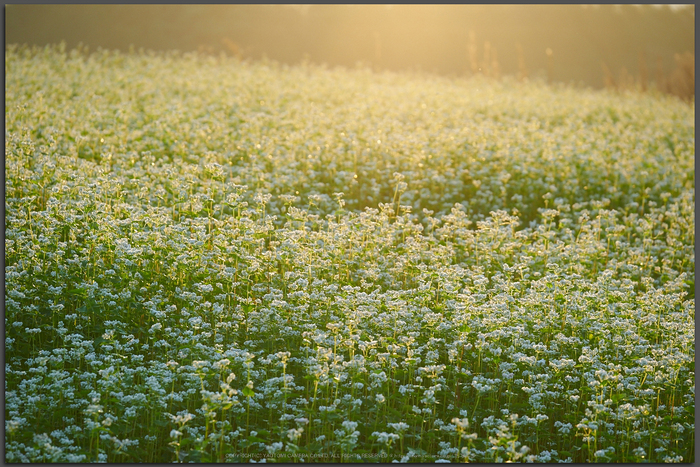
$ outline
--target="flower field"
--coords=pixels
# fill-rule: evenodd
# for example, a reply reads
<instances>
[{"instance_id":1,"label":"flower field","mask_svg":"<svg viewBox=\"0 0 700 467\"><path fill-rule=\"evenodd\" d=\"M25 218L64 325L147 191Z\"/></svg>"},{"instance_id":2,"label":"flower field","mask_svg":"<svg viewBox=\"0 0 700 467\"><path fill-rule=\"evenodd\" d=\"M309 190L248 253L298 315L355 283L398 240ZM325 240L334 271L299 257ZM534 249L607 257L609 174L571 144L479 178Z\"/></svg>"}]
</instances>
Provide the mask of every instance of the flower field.
<instances>
[{"instance_id":1,"label":"flower field","mask_svg":"<svg viewBox=\"0 0 700 467\"><path fill-rule=\"evenodd\" d=\"M9 462L500 462L693 462L695 428L694 107L673 98L617 94L538 83L374 72L365 68L335 69L306 64L293 67L194 54L98 51L89 55L57 46L34 50L9 46L5 58L5 460Z\"/></svg>"}]
</instances>

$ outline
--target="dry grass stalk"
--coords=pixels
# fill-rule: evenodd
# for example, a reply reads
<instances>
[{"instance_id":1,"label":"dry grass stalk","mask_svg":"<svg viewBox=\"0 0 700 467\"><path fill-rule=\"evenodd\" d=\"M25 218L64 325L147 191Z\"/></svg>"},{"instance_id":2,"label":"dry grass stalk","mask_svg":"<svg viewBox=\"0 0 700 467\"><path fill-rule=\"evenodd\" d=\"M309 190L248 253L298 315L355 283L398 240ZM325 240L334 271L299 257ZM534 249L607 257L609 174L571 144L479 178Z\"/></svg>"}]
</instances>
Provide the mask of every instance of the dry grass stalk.
<instances>
[{"instance_id":1,"label":"dry grass stalk","mask_svg":"<svg viewBox=\"0 0 700 467\"><path fill-rule=\"evenodd\" d=\"M656 87L659 92L664 93L668 92L667 85L664 72L663 71L663 62L661 56L657 56L656 82Z\"/></svg>"},{"instance_id":2,"label":"dry grass stalk","mask_svg":"<svg viewBox=\"0 0 700 467\"><path fill-rule=\"evenodd\" d=\"M615 79L611 71L605 62L601 61L601 66L603 70L604 78L604 84L606 89L613 90L617 90L617 84Z\"/></svg>"},{"instance_id":3,"label":"dry grass stalk","mask_svg":"<svg viewBox=\"0 0 700 467\"><path fill-rule=\"evenodd\" d=\"M523 49L520 43L516 43L517 54L519 71L518 76L519 81L523 81L527 79L528 75L528 72L525 64L524 55Z\"/></svg>"},{"instance_id":4,"label":"dry grass stalk","mask_svg":"<svg viewBox=\"0 0 700 467\"><path fill-rule=\"evenodd\" d=\"M687 101L694 101L695 84L694 71L695 67L694 60L694 54L688 52L681 54L676 53L674 57L676 64L676 68L671 74L669 81L670 87L669 92Z\"/></svg>"},{"instance_id":5,"label":"dry grass stalk","mask_svg":"<svg viewBox=\"0 0 700 467\"><path fill-rule=\"evenodd\" d=\"M243 53L241 47L235 42L226 37L221 38L221 42L226 49L236 58L241 59Z\"/></svg>"},{"instance_id":6,"label":"dry grass stalk","mask_svg":"<svg viewBox=\"0 0 700 467\"><path fill-rule=\"evenodd\" d=\"M688 52L674 55L676 67L667 77L663 70L663 58L657 55L655 79L652 87L649 82L649 74L645 54L640 51L638 60L639 68L639 76L637 80L624 66L619 70L617 81L605 62L601 62L604 78L605 88L622 92L634 90L644 92L654 91L663 94L670 94L688 102L694 102L695 90L695 66L694 53Z\"/></svg>"},{"instance_id":7,"label":"dry grass stalk","mask_svg":"<svg viewBox=\"0 0 700 467\"><path fill-rule=\"evenodd\" d=\"M551 84L553 80L553 51L552 49L548 47L545 52L546 52L547 58L547 69L548 83Z\"/></svg>"},{"instance_id":8,"label":"dry grass stalk","mask_svg":"<svg viewBox=\"0 0 700 467\"><path fill-rule=\"evenodd\" d=\"M492 75L494 79L499 80L500 78L500 68L498 60L497 50L494 46L493 50L491 64L491 69Z\"/></svg>"},{"instance_id":9,"label":"dry grass stalk","mask_svg":"<svg viewBox=\"0 0 700 467\"><path fill-rule=\"evenodd\" d=\"M479 69L477 55L477 51L476 36L473 30L469 32L468 52L469 56L469 60L472 74L476 74Z\"/></svg>"},{"instance_id":10,"label":"dry grass stalk","mask_svg":"<svg viewBox=\"0 0 700 467\"><path fill-rule=\"evenodd\" d=\"M485 76L490 76L490 42L486 41L485 40L484 47L484 55L482 64L481 69Z\"/></svg>"},{"instance_id":11,"label":"dry grass stalk","mask_svg":"<svg viewBox=\"0 0 700 467\"><path fill-rule=\"evenodd\" d=\"M648 72L645 54L640 51L638 56L639 72L640 76L639 83L640 88L642 92L646 92L648 88Z\"/></svg>"}]
</instances>

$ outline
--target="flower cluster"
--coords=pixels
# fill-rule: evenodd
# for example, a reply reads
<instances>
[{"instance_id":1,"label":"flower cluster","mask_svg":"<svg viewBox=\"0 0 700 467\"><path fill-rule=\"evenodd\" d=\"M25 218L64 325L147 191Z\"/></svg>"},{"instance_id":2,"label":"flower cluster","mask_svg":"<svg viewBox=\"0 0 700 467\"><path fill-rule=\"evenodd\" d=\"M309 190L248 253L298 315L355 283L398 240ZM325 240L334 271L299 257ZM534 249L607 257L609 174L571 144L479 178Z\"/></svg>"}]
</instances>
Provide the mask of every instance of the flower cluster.
<instances>
[{"instance_id":1,"label":"flower cluster","mask_svg":"<svg viewBox=\"0 0 700 467\"><path fill-rule=\"evenodd\" d=\"M246 62L191 54L99 52L87 56L58 47L32 49L10 46L6 52L5 449L7 462L240 462L268 454L267 461L362 456L365 461L693 462L694 451L694 111L671 97L627 96L525 83L436 78L428 76Z\"/></svg>"}]
</instances>

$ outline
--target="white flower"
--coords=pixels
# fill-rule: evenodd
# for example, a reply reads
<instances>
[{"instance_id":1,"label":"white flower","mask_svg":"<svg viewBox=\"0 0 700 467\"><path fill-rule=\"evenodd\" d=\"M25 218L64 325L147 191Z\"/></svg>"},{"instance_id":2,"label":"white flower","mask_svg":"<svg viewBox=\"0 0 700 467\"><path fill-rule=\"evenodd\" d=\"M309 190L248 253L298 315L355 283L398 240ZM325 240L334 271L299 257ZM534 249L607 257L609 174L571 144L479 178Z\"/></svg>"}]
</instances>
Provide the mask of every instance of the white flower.
<instances>
[{"instance_id":1,"label":"white flower","mask_svg":"<svg viewBox=\"0 0 700 467\"><path fill-rule=\"evenodd\" d=\"M389 445L394 441L398 440L399 436L398 435L393 433L379 432L373 432L372 435L373 436L377 437L378 442Z\"/></svg>"},{"instance_id":2,"label":"white flower","mask_svg":"<svg viewBox=\"0 0 700 467\"><path fill-rule=\"evenodd\" d=\"M266 449L268 453L274 453L281 450L283 447L283 443L281 442L276 442L269 446L265 446Z\"/></svg>"},{"instance_id":3,"label":"white flower","mask_svg":"<svg viewBox=\"0 0 700 467\"><path fill-rule=\"evenodd\" d=\"M464 430L468 428L469 426L469 422L468 418L458 419L460 418L454 418L450 421L454 424L455 424L458 430Z\"/></svg>"},{"instance_id":4,"label":"white flower","mask_svg":"<svg viewBox=\"0 0 700 467\"><path fill-rule=\"evenodd\" d=\"M351 432L355 430L357 428L358 424L357 422L349 421L344 421L343 423L342 421L342 426L349 432Z\"/></svg>"},{"instance_id":5,"label":"white flower","mask_svg":"<svg viewBox=\"0 0 700 467\"><path fill-rule=\"evenodd\" d=\"M227 367L231 363L229 359L221 359L213 364L213 368L217 370L220 370Z\"/></svg>"},{"instance_id":6,"label":"white flower","mask_svg":"<svg viewBox=\"0 0 700 467\"><path fill-rule=\"evenodd\" d=\"M303 428L293 428L288 430L287 435L290 441L294 442L301 437L302 434L304 430Z\"/></svg>"},{"instance_id":7,"label":"white flower","mask_svg":"<svg viewBox=\"0 0 700 467\"><path fill-rule=\"evenodd\" d=\"M389 423L388 426L392 428L396 431L400 433L406 431L409 427L409 425L403 422L398 422L400 423Z\"/></svg>"},{"instance_id":8,"label":"white flower","mask_svg":"<svg viewBox=\"0 0 700 467\"><path fill-rule=\"evenodd\" d=\"M196 360L192 362L192 366L196 369L201 369L206 368L209 364L209 362L200 360Z\"/></svg>"}]
</instances>

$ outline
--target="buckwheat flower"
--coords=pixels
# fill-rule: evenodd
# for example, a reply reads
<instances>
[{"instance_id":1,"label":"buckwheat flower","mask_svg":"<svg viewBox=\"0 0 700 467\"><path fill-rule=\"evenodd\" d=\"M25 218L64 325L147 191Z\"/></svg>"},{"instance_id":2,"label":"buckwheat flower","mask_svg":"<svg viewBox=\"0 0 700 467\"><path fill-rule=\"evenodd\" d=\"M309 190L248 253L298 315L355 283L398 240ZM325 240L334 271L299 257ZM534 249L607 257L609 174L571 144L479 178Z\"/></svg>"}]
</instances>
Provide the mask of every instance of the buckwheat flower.
<instances>
[{"instance_id":1,"label":"buckwheat flower","mask_svg":"<svg viewBox=\"0 0 700 467\"><path fill-rule=\"evenodd\" d=\"M392 428L396 431L400 433L406 431L409 427L409 425L403 422L398 422L400 423L389 423L388 426Z\"/></svg>"},{"instance_id":2,"label":"buckwheat flower","mask_svg":"<svg viewBox=\"0 0 700 467\"><path fill-rule=\"evenodd\" d=\"M456 426L458 430L464 430L468 428L469 428L469 422L468 418L458 419L460 418L454 418L450 421Z\"/></svg>"},{"instance_id":3,"label":"buckwheat flower","mask_svg":"<svg viewBox=\"0 0 700 467\"><path fill-rule=\"evenodd\" d=\"M559 432L563 434L568 434L571 430L573 427L571 423L563 423L560 421L555 421L554 426L559 428Z\"/></svg>"},{"instance_id":4,"label":"buckwheat flower","mask_svg":"<svg viewBox=\"0 0 700 467\"><path fill-rule=\"evenodd\" d=\"M230 360L228 359L221 359L212 365L214 369L219 370L225 368L230 364Z\"/></svg>"},{"instance_id":5,"label":"buckwheat flower","mask_svg":"<svg viewBox=\"0 0 700 467\"><path fill-rule=\"evenodd\" d=\"M358 423L357 422L349 421L344 421L342 424L343 428L347 429L345 430L349 432L350 432L356 429L358 425Z\"/></svg>"},{"instance_id":6,"label":"buckwheat flower","mask_svg":"<svg viewBox=\"0 0 700 467\"><path fill-rule=\"evenodd\" d=\"M198 360L196 360L192 362L192 366L197 370L205 368L210 364L206 361Z\"/></svg>"},{"instance_id":7,"label":"buckwheat flower","mask_svg":"<svg viewBox=\"0 0 700 467\"><path fill-rule=\"evenodd\" d=\"M85 410L85 414L90 417L97 415L102 412L103 408L103 406L98 404L92 403L94 404L89 404Z\"/></svg>"},{"instance_id":8,"label":"buckwheat flower","mask_svg":"<svg viewBox=\"0 0 700 467\"><path fill-rule=\"evenodd\" d=\"M438 426L441 431L450 432L456 432L456 427L454 424L448 423L450 424L445 424L442 420L438 419L436 420L435 421L435 425Z\"/></svg>"},{"instance_id":9,"label":"buckwheat flower","mask_svg":"<svg viewBox=\"0 0 700 467\"><path fill-rule=\"evenodd\" d=\"M377 437L378 442L385 444L388 446L394 441L398 440L399 436L398 435L393 433L377 432L373 432L372 435L373 436Z\"/></svg>"},{"instance_id":10,"label":"buckwheat flower","mask_svg":"<svg viewBox=\"0 0 700 467\"><path fill-rule=\"evenodd\" d=\"M300 427L301 428L293 428L288 430L287 435L287 436L291 442L296 442L296 440L300 438L304 430L304 429Z\"/></svg>"},{"instance_id":11,"label":"buckwheat flower","mask_svg":"<svg viewBox=\"0 0 700 467\"><path fill-rule=\"evenodd\" d=\"M166 364L167 367L172 370L175 370L179 365L178 363L172 360L169 360Z\"/></svg>"},{"instance_id":12,"label":"buckwheat flower","mask_svg":"<svg viewBox=\"0 0 700 467\"><path fill-rule=\"evenodd\" d=\"M275 442L269 446L265 446L266 449L268 453L272 454L276 452L281 450L283 447L283 443L281 442Z\"/></svg>"},{"instance_id":13,"label":"buckwheat flower","mask_svg":"<svg viewBox=\"0 0 700 467\"><path fill-rule=\"evenodd\" d=\"M12 434L14 433L21 427L22 423L20 420L13 419L11 420L6 420L5 424L6 426L6 433Z\"/></svg>"}]
</instances>

